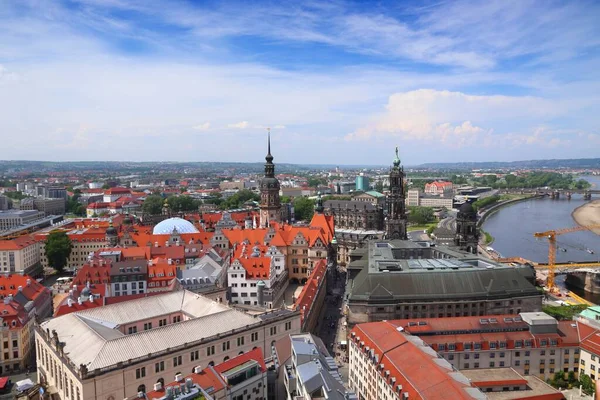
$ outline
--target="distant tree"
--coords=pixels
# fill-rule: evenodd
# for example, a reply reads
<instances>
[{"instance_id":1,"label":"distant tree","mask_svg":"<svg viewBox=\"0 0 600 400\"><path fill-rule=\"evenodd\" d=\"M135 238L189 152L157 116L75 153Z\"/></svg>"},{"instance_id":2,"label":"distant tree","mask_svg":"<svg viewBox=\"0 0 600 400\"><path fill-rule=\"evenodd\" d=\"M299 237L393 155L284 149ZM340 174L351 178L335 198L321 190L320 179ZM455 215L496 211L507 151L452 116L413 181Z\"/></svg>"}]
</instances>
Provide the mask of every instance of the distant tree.
<instances>
[{"instance_id":1,"label":"distant tree","mask_svg":"<svg viewBox=\"0 0 600 400\"><path fill-rule=\"evenodd\" d=\"M325 185L327 184L327 180L323 178L315 177L310 177L307 179L307 183L309 187L317 187L321 185Z\"/></svg>"},{"instance_id":2,"label":"distant tree","mask_svg":"<svg viewBox=\"0 0 600 400\"><path fill-rule=\"evenodd\" d=\"M250 190L244 189L239 191L225 200L219 207L224 210L242 208L243 204L250 200L253 201L260 201L260 196Z\"/></svg>"},{"instance_id":3,"label":"distant tree","mask_svg":"<svg viewBox=\"0 0 600 400\"><path fill-rule=\"evenodd\" d=\"M431 207L414 206L410 208L410 213L408 218L409 222L421 225L429 223L434 221L435 219L434 213Z\"/></svg>"},{"instance_id":4,"label":"distant tree","mask_svg":"<svg viewBox=\"0 0 600 400\"><path fill-rule=\"evenodd\" d=\"M21 200L27 197L29 197L20 191L7 191L3 193L5 196L14 200Z\"/></svg>"},{"instance_id":5,"label":"distant tree","mask_svg":"<svg viewBox=\"0 0 600 400\"><path fill-rule=\"evenodd\" d=\"M73 210L73 214L74 214L78 216L85 216L86 214L86 208L84 205L80 204Z\"/></svg>"},{"instance_id":6,"label":"distant tree","mask_svg":"<svg viewBox=\"0 0 600 400\"><path fill-rule=\"evenodd\" d=\"M280 202L283 204L289 203L291 202L291 198L288 196L281 196L280 198Z\"/></svg>"},{"instance_id":7,"label":"distant tree","mask_svg":"<svg viewBox=\"0 0 600 400\"><path fill-rule=\"evenodd\" d=\"M149 195L144 201L142 207L142 211L147 214L154 215L161 214L164 202L163 198L159 195Z\"/></svg>"},{"instance_id":8,"label":"distant tree","mask_svg":"<svg viewBox=\"0 0 600 400\"><path fill-rule=\"evenodd\" d=\"M102 189L109 189L112 187L107 183L105 183L102 187Z\"/></svg>"},{"instance_id":9,"label":"distant tree","mask_svg":"<svg viewBox=\"0 0 600 400\"><path fill-rule=\"evenodd\" d=\"M302 220L307 221L311 219L314 213L314 201L306 197L299 197L294 200L294 209L295 219L298 221Z\"/></svg>"},{"instance_id":10,"label":"distant tree","mask_svg":"<svg viewBox=\"0 0 600 400\"><path fill-rule=\"evenodd\" d=\"M72 243L65 231L52 231L48 236L46 241L44 250L49 266L61 273L64 269L72 250Z\"/></svg>"},{"instance_id":11,"label":"distant tree","mask_svg":"<svg viewBox=\"0 0 600 400\"><path fill-rule=\"evenodd\" d=\"M196 211L200 205L200 201L193 198L189 196L170 196L168 202L170 207L173 212L188 211Z\"/></svg>"},{"instance_id":12,"label":"distant tree","mask_svg":"<svg viewBox=\"0 0 600 400\"><path fill-rule=\"evenodd\" d=\"M379 180L381 181L377 181L374 188L376 192L382 193L384 189L383 181Z\"/></svg>"}]
</instances>

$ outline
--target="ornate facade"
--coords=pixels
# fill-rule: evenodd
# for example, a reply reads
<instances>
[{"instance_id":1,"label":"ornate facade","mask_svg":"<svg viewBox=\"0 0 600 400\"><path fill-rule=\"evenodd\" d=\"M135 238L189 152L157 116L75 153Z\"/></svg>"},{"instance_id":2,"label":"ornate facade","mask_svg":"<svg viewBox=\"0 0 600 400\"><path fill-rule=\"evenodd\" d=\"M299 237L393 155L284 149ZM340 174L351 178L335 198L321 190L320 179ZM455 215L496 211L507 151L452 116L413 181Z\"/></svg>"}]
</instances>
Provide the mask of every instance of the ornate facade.
<instances>
[{"instance_id":1,"label":"ornate facade","mask_svg":"<svg viewBox=\"0 0 600 400\"><path fill-rule=\"evenodd\" d=\"M460 249L477 255L477 251L479 239L479 232L477 226L477 213L473 207L469 202L465 202L460 208L456 220L456 233L454 242Z\"/></svg>"},{"instance_id":2,"label":"ornate facade","mask_svg":"<svg viewBox=\"0 0 600 400\"><path fill-rule=\"evenodd\" d=\"M401 163L398 154L398 149L396 146L396 154L390 174L390 190L386 200L387 208L387 215L385 219L385 235L386 239L396 239L407 240L407 219L405 207L404 182L404 171L400 164Z\"/></svg>"},{"instance_id":3,"label":"ornate facade","mask_svg":"<svg viewBox=\"0 0 600 400\"><path fill-rule=\"evenodd\" d=\"M280 188L279 182L275 176L275 167L273 163L273 156L271 155L270 142L270 132L268 135L268 152L265 158L266 161L264 178L261 180L260 185L261 200L260 207L260 228L268 227L273 222L280 222L281 212L281 206L279 194Z\"/></svg>"}]
</instances>

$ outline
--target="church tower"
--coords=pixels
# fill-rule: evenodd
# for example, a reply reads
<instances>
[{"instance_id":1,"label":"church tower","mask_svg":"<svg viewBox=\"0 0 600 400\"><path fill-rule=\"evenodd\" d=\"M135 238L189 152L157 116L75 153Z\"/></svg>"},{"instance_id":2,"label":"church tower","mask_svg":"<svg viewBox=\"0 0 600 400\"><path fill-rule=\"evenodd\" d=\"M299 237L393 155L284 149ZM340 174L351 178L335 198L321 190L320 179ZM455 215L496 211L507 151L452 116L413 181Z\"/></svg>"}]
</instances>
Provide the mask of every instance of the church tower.
<instances>
[{"instance_id":1,"label":"church tower","mask_svg":"<svg viewBox=\"0 0 600 400\"><path fill-rule=\"evenodd\" d=\"M396 147L396 156L389 176L390 186L390 190L386 199L387 211L387 215L385 219L385 238L389 240L396 239L407 240L407 219L405 207L404 182L404 174L403 167L400 166L400 160L398 154L398 147Z\"/></svg>"},{"instance_id":2,"label":"church tower","mask_svg":"<svg viewBox=\"0 0 600 400\"><path fill-rule=\"evenodd\" d=\"M268 227L271 222L280 222L281 216L281 207L279 194L280 188L280 184L275 175L275 167L273 163L273 156L271 155L270 140L270 129L268 132L268 152L265 158L266 161L264 177L260 183L261 202L260 203L260 228Z\"/></svg>"},{"instance_id":3,"label":"church tower","mask_svg":"<svg viewBox=\"0 0 600 400\"><path fill-rule=\"evenodd\" d=\"M465 202L460 208L456 220L456 226L455 245L457 246L462 250L475 254L478 252L479 232L477 228L477 213L470 202Z\"/></svg>"}]
</instances>

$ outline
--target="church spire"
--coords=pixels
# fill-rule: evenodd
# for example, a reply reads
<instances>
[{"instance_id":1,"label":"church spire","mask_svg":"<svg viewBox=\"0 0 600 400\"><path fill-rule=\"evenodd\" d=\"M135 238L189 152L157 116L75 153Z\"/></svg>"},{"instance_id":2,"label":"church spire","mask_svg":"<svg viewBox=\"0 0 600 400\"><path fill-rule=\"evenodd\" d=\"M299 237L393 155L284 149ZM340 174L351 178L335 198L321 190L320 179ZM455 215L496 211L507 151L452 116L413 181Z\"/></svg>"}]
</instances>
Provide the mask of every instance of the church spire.
<instances>
[{"instance_id":1,"label":"church spire","mask_svg":"<svg viewBox=\"0 0 600 400\"><path fill-rule=\"evenodd\" d=\"M272 164L273 158L273 157L271 154L270 135L270 128L267 128L268 132L268 152L265 158L268 164Z\"/></svg>"}]
</instances>

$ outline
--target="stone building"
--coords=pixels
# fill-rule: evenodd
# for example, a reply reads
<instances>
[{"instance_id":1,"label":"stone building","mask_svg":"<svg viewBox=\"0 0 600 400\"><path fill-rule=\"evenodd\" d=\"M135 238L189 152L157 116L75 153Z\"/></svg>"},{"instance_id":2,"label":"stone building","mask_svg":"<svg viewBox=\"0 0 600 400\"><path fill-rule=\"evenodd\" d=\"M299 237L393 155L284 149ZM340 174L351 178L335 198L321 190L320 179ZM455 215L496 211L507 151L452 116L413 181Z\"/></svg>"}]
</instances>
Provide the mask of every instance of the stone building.
<instances>
[{"instance_id":1,"label":"stone building","mask_svg":"<svg viewBox=\"0 0 600 400\"><path fill-rule=\"evenodd\" d=\"M268 227L273 222L281 222L281 206L279 194L280 188L279 180L275 176L275 167L273 163L273 156L271 155L270 136L269 132L268 139L268 151L266 156L265 171L264 177L260 182L260 191L261 195L260 210L260 228Z\"/></svg>"},{"instance_id":2,"label":"stone building","mask_svg":"<svg viewBox=\"0 0 600 400\"><path fill-rule=\"evenodd\" d=\"M535 274L532 268L507 266L460 251L440 246L431 247L424 243L405 241L370 241L365 248L355 251L356 255L347 267L348 273L347 314L348 324L407 318L474 316L498 314L517 314L523 312L541 311L542 296L534 285Z\"/></svg>"},{"instance_id":3,"label":"stone building","mask_svg":"<svg viewBox=\"0 0 600 400\"><path fill-rule=\"evenodd\" d=\"M390 189L386 200L387 212L384 225L385 235L386 239L396 239L407 240L407 221L404 190L404 180L405 174L398 155L398 149L396 146L396 154L390 174Z\"/></svg>"},{"instance_id":4,"label":"stone building","mask_svg":"<svg viewBox=\"0 0 600 400\"><path fill-rule=\"evenodd\" d=\"M455 245L461 249L470 253L477 254L477 251L479 239L479 231L477 227L477 213L470 202L465 202L460 208L456 220L456 230Z\"/></svg>"},{"instance_id":5,"label":"stone building","mask_svg":"<svg viewBox=\"0 0 600 400\"><path fill-rule=\"evenodd\" d=\"M326 200L324 204L326 215L334 215L336 229L367 230L383 230L383 208L366 201L342 200Z\"/></svg>"}]
</instances>

